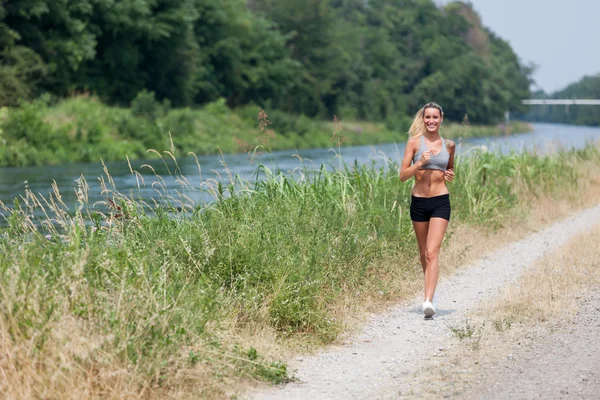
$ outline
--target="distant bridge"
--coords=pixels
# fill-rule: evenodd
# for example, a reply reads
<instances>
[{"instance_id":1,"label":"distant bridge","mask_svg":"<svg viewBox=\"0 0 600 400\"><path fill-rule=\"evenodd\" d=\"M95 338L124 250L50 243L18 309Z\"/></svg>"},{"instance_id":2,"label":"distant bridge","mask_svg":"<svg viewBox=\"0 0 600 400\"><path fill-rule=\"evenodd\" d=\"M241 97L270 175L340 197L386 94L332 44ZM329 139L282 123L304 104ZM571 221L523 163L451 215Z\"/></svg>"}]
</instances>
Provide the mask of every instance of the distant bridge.
<instances>
[{"instance_id":1,"label":"distant bridge","mask_svg":"<svg viewBox=\"0 0 600 400\"><path fill-rule=\"evenodd\" d=\"M568 114L570 105L600 105L600 99L524 99L521 104L530 105L564 105ZM508 109L505 113L505 121L506 123L510 122L510 112Z\"/></svg>"},{"instance_id":2,"label":"distant bridge","mask_svg":"<svg viewBox=\"0 0 600 400\"><path fill-rule=\"evenodd\" d=\"M600 99L525 99L527 100L522 100L522 104L533 105L567 105L565 106L574 105L600 105Z\"/></svg>"}]
</instances>

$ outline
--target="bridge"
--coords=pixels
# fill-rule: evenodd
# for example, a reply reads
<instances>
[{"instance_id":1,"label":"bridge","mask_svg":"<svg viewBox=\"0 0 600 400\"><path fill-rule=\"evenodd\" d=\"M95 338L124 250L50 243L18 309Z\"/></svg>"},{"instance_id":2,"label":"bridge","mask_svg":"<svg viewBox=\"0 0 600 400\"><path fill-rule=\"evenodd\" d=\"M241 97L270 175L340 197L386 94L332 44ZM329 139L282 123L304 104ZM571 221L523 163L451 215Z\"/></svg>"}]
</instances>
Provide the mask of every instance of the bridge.
<instances>
[{"instance_id":1,"label":"bridge","mask_svg":"<svg viewBox=\"0 0 600 400\"><path fill-rule=\"evenodd\" d=\"M522 100L522 104L531 105L567 105L565 106L574 105L600 105L600 99L526 99Z\"/></svg>"},{"instance_id":2,"label":"bridge","mask_svg":"<svg viewBox=\"0 0 600 400\"><path fill-rule=\"evenodd\" d=\"M600 105L600 99L523 99L521 104L530 105L565 105L567 113L569 112L569 106L574 105ZM505 121L506 123L510 122L510 112L508 109L505 113Z\"/></svg>"}]
</instances>

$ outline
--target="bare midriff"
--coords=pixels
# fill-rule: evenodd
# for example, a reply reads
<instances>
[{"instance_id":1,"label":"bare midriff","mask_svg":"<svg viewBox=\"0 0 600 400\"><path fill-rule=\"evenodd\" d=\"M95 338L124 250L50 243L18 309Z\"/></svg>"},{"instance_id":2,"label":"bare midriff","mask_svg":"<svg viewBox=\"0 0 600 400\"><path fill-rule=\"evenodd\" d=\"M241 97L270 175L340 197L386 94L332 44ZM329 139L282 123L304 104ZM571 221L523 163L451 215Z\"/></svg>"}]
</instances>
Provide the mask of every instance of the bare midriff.
<instances>
[{"instance_id":1,"label":"bare midriff","mask_svg":"<svg viewBox=\"0 0 600 400\"><path fill-rule=\"evenodd\" d=\"M415 173L415 184L412 191L412 195L416 197L433 197L447 194L449 193L444 176L444 171L421 169Z\"/></svg>"}]
</instances>

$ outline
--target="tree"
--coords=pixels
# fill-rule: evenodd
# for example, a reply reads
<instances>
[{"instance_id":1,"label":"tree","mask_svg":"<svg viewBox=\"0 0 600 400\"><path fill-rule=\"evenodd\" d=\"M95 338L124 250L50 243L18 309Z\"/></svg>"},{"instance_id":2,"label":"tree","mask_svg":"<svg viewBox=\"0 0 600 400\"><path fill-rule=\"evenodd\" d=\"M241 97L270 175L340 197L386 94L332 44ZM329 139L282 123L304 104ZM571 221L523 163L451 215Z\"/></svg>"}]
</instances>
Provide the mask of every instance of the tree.
<instances>
[{"instance_id":1,"label":"tree","mask_svg":"<svg viewBox=\"0 0 600 400\"><path fill-rule=\"evenodd\" d=\"M197 90L196 78L199 68L199 50L193 34L193 23L199 17L192 1L164 0L97 0L89 21L90 30L94 32L97 43L96 50L97 56L86 62L77 75L77 89L82 90L91 90L107 100L127 104L143 89L154 91L161 98L169 98L177 105L186 105L191 103Z\"/></svg>"},{"instance_id":2,"label":"tree","mask_svg":"<svg viewBox=\"0 0 600 400\"><path fill-rule=\"evenodd\" d=\"M14 33L14 43L29 49L27 57L31 63L39 65L39 58L32 54L37 54L46 66L47 73L44 80L39 83L42 88L61 95L66 94L70 88L74 72L78 70L82 63L95 57L95 36L90 30L87 22L97 0L83 0L79 1L59 0L15 0L6 3L2 17L2 23ZM26 54L21 50L19 54Z\"/></svg>"},{"instance_id":3,"label":"tree","mask_svg":"<svg viewBox=\"0 0 600 400\"><path fill-rule=\"evenodd\" d=\"M466 112L473 122L492 123L501 119L506 109L522 113L521 99L529 96L532 68L523 64L508 44L483 26L479 16L468 3L456 2L440 7L430 0L31 0L0 1L0 104L16 104L19 99L30 99L45 91L61 96L80 91L90 91L108 102L127 105L142 91L153 92L160 101L168 98L175 107L202 104L222 98L232 107L253 103L266 107L323 118L340 117L390 121L411 114L424 103L433 100L443 104L448 118L461 120Z\"/></svg>"},{"instance_id":4,"label":"tree","mask_svg":"<svg viewBox=\"0 0 600 400\"><path fill-rule=\"evenodd\" d=\"M284 101L291 85L297 75L300 65L292 60L285 45L286 39L274 27L272 22L247 10L244 0L230 0L226 2L218 0L197 0L196 7L201 16L195 21L194 30L196 39L202 49L203 59L206 69L200 84L200 89L196 97L197 102L211 101L223 96L232 107L253 102L263 105L270 101L276 107Z\"/></svg>"},{"instance_id":5,"label":"tree","mask_svg":"<svg viewBox=\"0 0 600 400\"><path fill-rule=\"evenodd\" d=\"M340 93L343 79L348 72L348 68L339 36L338 25L335 12L326 0L291 0L283 2L278 0L260 0L257 5L258 10L275 22L281 33L289 38L287 45L291 52L291 56L301 64L302 68L297 78L289 91L289 96L280 104L284 109L313 116L330 117L336 110L336 100Z\"/></svg>"}]
</instances>

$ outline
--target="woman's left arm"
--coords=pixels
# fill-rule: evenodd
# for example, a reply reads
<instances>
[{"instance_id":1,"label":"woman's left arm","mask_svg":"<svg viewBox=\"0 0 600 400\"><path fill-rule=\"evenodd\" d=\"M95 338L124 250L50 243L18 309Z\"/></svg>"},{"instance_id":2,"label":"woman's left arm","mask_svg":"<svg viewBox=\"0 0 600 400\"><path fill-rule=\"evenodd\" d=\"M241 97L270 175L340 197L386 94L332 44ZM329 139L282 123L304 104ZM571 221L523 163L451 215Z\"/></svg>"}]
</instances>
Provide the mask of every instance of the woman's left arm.
<instances>
[{"instance_id":1,"label":"woman's left arm","mask_svg":"<svg viewBox=\"0 0 600 400\"><path fill-rule=\"evenodd\" d=\"M447 168L444 174L444 177L446 181L451 182L454 178L454 157L456 145L454 141L450 140L446 140L447 149L449 153L449 159L448 163Z\"/></svg>"}]
</instances>

